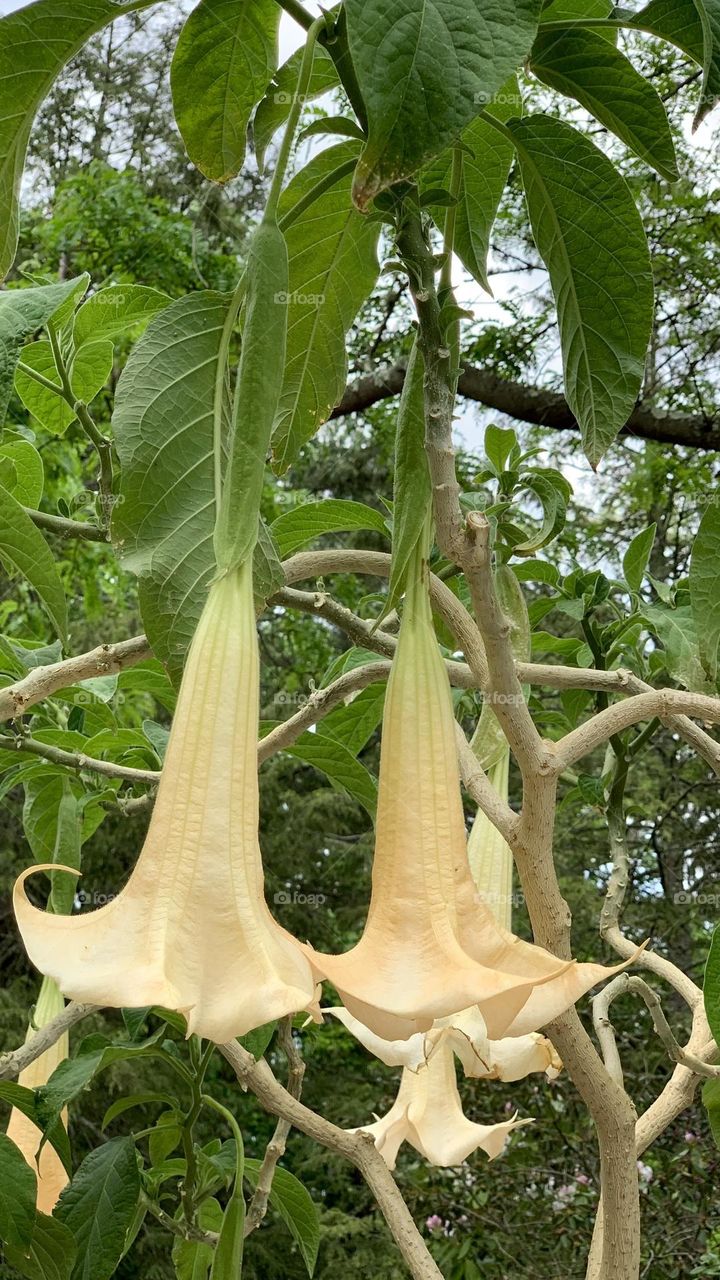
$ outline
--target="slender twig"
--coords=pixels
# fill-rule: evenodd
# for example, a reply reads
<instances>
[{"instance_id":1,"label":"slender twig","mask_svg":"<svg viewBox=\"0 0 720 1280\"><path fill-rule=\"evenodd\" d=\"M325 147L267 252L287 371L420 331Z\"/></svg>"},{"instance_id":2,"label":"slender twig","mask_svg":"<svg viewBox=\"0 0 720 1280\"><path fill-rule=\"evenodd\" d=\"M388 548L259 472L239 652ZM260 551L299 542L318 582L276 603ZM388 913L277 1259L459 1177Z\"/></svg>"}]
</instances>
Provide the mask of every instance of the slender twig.
<instances>
[{"instance_id":1,"label":"slender twig","mask_svg":"<svg viewBox=\"0 0 720 1280\"><path fill-rule=\"evenodd\" d=\"M152 651L145 636L138 636L131 639L111 644L104 644L86 653L60 662L34 668L22 679L0 690L0 722L21 716L32 706L55 693L87 679L119 672L151 657Z\"/></svg>"},{"instance_id":2,"label":"slender twig","mask_svg":"<svg viewBox=\"0 0 720 1280\"><path fill-rule=\"evenodd\" d=\"M292 1127L291 1121L284 1117L280 1117L266 1151L259 1171L257 1185L247 1212L244 1235L249 1235L260 1226L266 1214L276 1168L285 1151L288 1137ZM288 1093L297 1101L301 1096L305 1065L293 1035L292 1017L281 1020L278 1030L278 1040L288 1062Z\"/></svg>"},{"instance_id":3,"label":"slender twig","mask_svg":"<svg viewBox=\"0 0 720 1280\"><path fill-rule=\"evenodd\" d=\"M16 1050L0 1055L0 1079L14 1080L33 1062L55 1044L66 1032L80 1021L98 1010L97 1006L72 1001L62 1012L40 1029Z\"/></svg>"}]
</instances>

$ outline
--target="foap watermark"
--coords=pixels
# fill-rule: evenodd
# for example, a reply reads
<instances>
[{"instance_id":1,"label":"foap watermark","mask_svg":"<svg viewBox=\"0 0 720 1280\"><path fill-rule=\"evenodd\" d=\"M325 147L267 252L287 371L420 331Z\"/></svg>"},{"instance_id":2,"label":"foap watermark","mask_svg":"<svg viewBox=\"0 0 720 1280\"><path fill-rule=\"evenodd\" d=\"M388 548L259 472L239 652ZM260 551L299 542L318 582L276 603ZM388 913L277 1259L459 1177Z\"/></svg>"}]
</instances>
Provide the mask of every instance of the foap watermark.
<instances>
[{"instance_id":1,"label":"foap watermark","mask_svg":"<svg viewBox=\"0 0 720 1280\"><path fill-rule=\"evenodd\" d=\"M306 293L298 291L291 292L279 291L274 294L274 300L276 304L319 307L325 304L325 295L321 293Z\"/></svg>"},{"instance_id":2,"label":"foap watermark","mask_svg":"<svg viewBox=\"0 0 720 1280\"><path fill-rule=\"evenodd\" d=\"M673 898L674 905L709 907L716 908L720 906L720 892L716 893L709 893L703 892L697 893L686 890L675 891Z\"/></svg>"},{"instance_id":3,"label":"foap watermark","mask_svg":"<svg viewBox=\"0 0 720 1280\"><path fill-rule=\"evenodd\" d=\"M314 908L321 907L327 900L325 895L318 893L307 893L296 890L290 891L284 890L275 893L273 901L276 906L288 906L293 905L308 906Z\"/></svg>"},{"instance_id":4,"label":"foap watermark","mask_svg":"<svg viewBox=\"0 0 720 1280\"><path fill-rule=\"evenodd\" d=\"M88 892L83 890L78 890L75 895L74 904L75 909L79 911L84 907L102 907L111 903L118 895L115 893L106 893L99 891Z\"/></svg>"}]
</instances>

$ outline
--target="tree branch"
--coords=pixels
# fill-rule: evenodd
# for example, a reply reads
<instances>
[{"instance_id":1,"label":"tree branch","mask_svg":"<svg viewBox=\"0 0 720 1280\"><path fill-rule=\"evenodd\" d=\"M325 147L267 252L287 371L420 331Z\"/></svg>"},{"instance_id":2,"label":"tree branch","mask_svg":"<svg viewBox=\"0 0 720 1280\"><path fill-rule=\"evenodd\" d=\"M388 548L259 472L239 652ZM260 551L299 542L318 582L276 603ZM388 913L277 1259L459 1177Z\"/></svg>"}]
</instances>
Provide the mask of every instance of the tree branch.
<instances>
[{"instance_id":1,"label":"tree branch","mask_svg":"<svg viewBox=\"0 0 720 1280\"><path fill-rule=\"evenodd\" d=\"M64 661L35 668L19 681L0 690L0 721L22 716L29 708L50 695L86 679L118 672L153 656L148 641L143 635L113 644L103 644L89 652Z\"/></svg>"},{"instance_id":2,"label":"tree branch","mask_svg":"<svg viewBox=\"0 0 720 1280\"><path fill-rule=\"evenodd\" d=\"M33 1062L55 1044L71 1028L84 1018L97 1011L97 1006L75 1002L71 1002L64 1010L27 1040L25 1044L16 1050L0 1055L0 1079L14 1080Z\"/></svg>"},{"instance_id":3,"label":"tree branch","mask_svg":"<svg viewBox=\"0 0 720 1280\"><path fill-rule=\"evenodd\" d=\"M556 430L576 432L580 429L563 395L551 390L498 377L493 371L465 363L461 370L458 383L458 393L466 399L480 403L519 421ZM706 450L720 450L720 418L701 415L665 414L656 412L640 403L635 408L621 434L634 437ZM340 403L333 411L332 418L363 411L380 401L400 394L405 379L405 366L399 363L362 377L347 386Z\"/></svg>"},{"instance_id":4,"label":"tree branch","mask_svg":"<svg viewBox=\"0 0 720 1280\"><path fill-rule=\"evenodd\" d=\"M265 1060L257 1061L235 1041L219 1046L220 1051L232 1067L242 1088L250 1088L267 1112L280 1117L324 1147L349 1160L363 1176L375 1198L391 1233L413 1277L417 1280L442 1280L442 1275L429 1253L393 1177L369 1134L348 1132L334 1125L302 1104L275 1079Z\"/></svg>"}]
</instances>

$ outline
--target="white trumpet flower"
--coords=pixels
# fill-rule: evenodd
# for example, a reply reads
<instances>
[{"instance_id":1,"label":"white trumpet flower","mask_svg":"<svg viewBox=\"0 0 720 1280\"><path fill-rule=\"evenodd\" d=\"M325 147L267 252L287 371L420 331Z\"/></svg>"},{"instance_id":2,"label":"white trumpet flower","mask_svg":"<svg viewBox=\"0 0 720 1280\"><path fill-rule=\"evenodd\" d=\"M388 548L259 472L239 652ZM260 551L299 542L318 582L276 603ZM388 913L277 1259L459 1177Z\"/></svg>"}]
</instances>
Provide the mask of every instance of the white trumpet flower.
<instances>
[{"instance_id":1,"label":"white trumpet flower","mask_svg":"<svg viewBox=\"0 0 720 1280\"><path fill-rule=\"evenodd\" d=\"M25 893L25 880L43 867L33 867L17 880L14 897L15 912L28 955L40 971L54 979L66 997L115 1008L160 1005L185 1014L190 1032L220 1043L299 1009L316 1012L315 983L308 961L297 941L275 922L266 904L258 832L257 736L259 709L259 664L250 561L213 583L189 652L154 810L142 852L126 886L112 902L96 911L73 917L51 915L32 906Z\"/></svg>"}]
</instances>

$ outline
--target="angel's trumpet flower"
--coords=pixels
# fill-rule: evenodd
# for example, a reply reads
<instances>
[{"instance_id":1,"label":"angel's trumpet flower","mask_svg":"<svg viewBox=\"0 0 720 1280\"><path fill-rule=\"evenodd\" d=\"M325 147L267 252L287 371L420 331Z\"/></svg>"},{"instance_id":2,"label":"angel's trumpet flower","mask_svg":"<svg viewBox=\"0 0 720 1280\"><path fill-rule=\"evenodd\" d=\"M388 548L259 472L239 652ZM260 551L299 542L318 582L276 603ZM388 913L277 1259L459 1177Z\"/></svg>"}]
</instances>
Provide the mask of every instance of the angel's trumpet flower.
<instances>
[{"instance_id":1,"label":"angel's trumpet flower","mask_svg":"<svg viewBox=\"0 0 720 1280\"><path fill-rule=\"evenodd\" d=\"M259 709L259 667L250 561L213 583L189 652L152 819L138 862L125 888L109 905L86 915L68 917L48 915L30 904L22 886L35 867L21 876L15 887L15 912L29 956L42 973L53 977L66 996L100 1005L120 1007L160 1005L185 1014L190 1032L220 1043L289 1013L314 1007L314 981L309 964L298 943L274 921L265 902L258 830L257 734Z\"/></svg>"},{"instance_id":2,"label":"angel's trumpet flower","mask_svg":"<svg viewBox=\"0 0 720 1280\"><path fill-rule=\"evenodd\" d=\"M37 1175L37 1210L49 1216L68 1181L68 1176L60 1158L50 1143L46 1142L40 1151L42 1133L25 1114L13 1107L7 1129L7 1137L13 1141ZM69 1038L66 1032L47 1050L20 1073L18 1084L30 1089L46 1084L56 1067L69 1055ZM28 1033L28 1038L38 1029L46 1025L64 1010L65 1002L56 984L50 978L44 978L35 1011L34 1022ZM67 1116L63 1113L64 1123Z\"/></svg>"},{"instance_id":3,"label":"angel's trumpet flower","mask_svg":"<svg viewBox=\"0 0 720 1280\"><path fill-rule=\"evenodd\" d=\"M416 1073L405 1068L395 1103L385 1117L361 1129L373 1136L377 1147L390 1168L394 1168L398 1150L403 1141L407 1141L433 1165L450 1166L461 1164L474 1150L481 1148L492 1160L502 1153L507 1136L515 1129L533 1121L512 1119L489 1126L472 1122L464 1116L457 1085L453 1053L449 1044L443 1044L433 1053L424 1067Z\"/></svg>"},{"instance_id":4,"label":"angel's trumpet flower","mask_svg":"<svg viewBox=\"0 0 720 1280\"><path fill-rule=\"evenodd\" d=\"M428 1031L435 1020L477 1004L492 1039L537 1029L570 1005L594 984L615 971L595 965L564 964L542 948L523 942L497 925L490 910L477 893L469 870L450 687L433 629L422 544L418 545L409 570L405 606L386 697L382 741L376 839L370 908L361 941L345 955L327 956L308 949L317 974L332 981L351 1014L385 1040L404 1039L418 1031ZM532 997L532 1011L521 1027L516 1024L519 1016Z\"/></svg>"}]
</instances>

